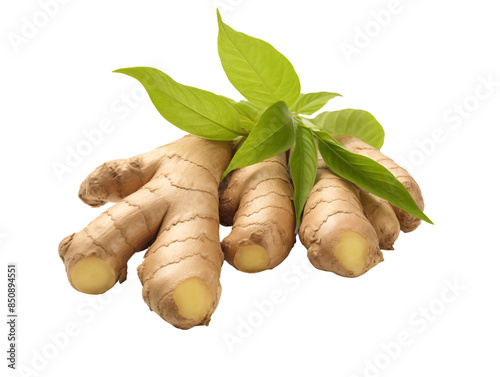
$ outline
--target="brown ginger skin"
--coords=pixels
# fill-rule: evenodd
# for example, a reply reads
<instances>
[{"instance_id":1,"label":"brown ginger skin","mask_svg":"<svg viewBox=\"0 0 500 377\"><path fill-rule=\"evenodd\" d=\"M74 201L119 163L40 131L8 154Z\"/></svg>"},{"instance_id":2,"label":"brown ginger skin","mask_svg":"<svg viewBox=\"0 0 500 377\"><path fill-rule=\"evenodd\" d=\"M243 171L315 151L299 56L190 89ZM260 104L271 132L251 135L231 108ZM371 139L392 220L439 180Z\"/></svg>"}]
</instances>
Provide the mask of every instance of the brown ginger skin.
<instances>
[{"instance_id":1,"label":"brown ginger skin","mask_svg":"<svg viewBox=\"0 0 500 377\"><path fill-rule=\"evenodd\" d=\"M365 215L375 229L379 242L380 248L386 250L394 250L393 246L399 235L400 231L400 223L390 203L361 188L358 187L360 201Z\"/></svg>"},{"instance_id":2,"label":"brown ginger skin","mask_svg":"<svg viewBox=\"0 0 500 377\"><path fill-rule=\"evenodd\" d=\"M295 218L293 204L293 188L288 170L286 153L277 156L253 165L237 169L226 178L221 186L220 207L220 216L221 224L232 227L232 232L221 242L226 261L238 269L245 272L256 272L275 267L287 257L295 242Z\"/></svg>"},{"instance_id":3,"label":"brown ginger skin","mask_svg":"<svg viewBox=\"0 0 500 377\"><path fill-rule=\"evenodd\" d=\"M174 326L185 329L198 325L207 324L219 301L221 290L219 278L224 257L219 243L218 192L219 181L232 156L232 144L228 142L215 142L190 135L150 152L127 159L108 162L97 169L82 183L79 197L91 206L98 206L110 201L120 201L99 216L80 232L70 235L60 243L59 253L65 264L68 277L73 287L85 293L98 294L110 289L117 281L123 282L126 278L127 262L134 253L151 245L138 271L143 287L143 296L149 307Z\"/></svg>"},{"instance_id":4,"label":"brown ginger skin","mask_svg":"<svg viewBox=\"0 0 500 377\"><path fill-rule=\"evenodd\" d=\"M356 186L334 174L327 166L323 159L319 157L316 182L307 200L299 233L300 240L307 249L309 259L314 266L319 269L332 272L345 277L356 277L363 274L383 260L377 235L373 227L364 214Z\"/></svg>"},{"instance_id":5,"label":"brown ginger skin","mask_svg":"<svg viewBox=\"0 0 500 377\"><path fill-rule=\"evenodd\" d=\"M354 153L360 154L373 160L380 164L390 171L405 187L413 198L418 207L423 211L424 209L424 200L420 189L417 183L408 172L378 150L375 148L352 136L344 135L336 135L335 138L348 150ZM393 208L400 223L401 230L404 232L410 232L414 230L420 225L421 221L420 219L392 205Z\"/></svg>"}]
</instances>

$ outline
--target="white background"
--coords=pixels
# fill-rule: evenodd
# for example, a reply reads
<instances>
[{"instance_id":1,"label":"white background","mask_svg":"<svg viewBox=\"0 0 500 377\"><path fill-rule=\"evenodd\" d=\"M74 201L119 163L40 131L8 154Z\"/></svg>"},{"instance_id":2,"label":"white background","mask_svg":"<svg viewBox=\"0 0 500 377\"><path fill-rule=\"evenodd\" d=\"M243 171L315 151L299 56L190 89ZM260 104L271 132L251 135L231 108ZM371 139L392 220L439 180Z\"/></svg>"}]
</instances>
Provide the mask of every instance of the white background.
<instances>
[{"instance_id":1,"label":"white background","mask_svg":"<svg viewBox=\"0 0 500 377\"><path fill-rule=\"evenodd\" d=\"M86 226L101 210L87 208L77 197L78 185L99 163L140 153L177 139L183 134L165 122L133 79L110 72L118 68L141 65L159 68L180 82L241 99L226 79L217 56L215 6L212 0L202 1L63 1L48 17L38 0L14 1L2 1L0 8L0 122L1 126L0 265L0 312L6 312L6 263L17 262L19 273L19 328L18 365L27 368L23 375L52 376L82 376L111 374L193 376L197 375L244 376L266 375L369 376L443 376L497 375L500 328L498 299L500 251L497 243L499 227L498 174L500 67L498 4L491 0L401 0L394 10L390 0L336 1L220 0L224 20L236 29L269 41L292 61L301 79L303 92L327 90L342 93L326 109L359 108L372 112L386 129L384 152L409 167L423 190L427 212L436 225L423 224L416 232L400 235L394 250L383 253L386 261L356 280L312 269L299 242L285 262L273 270L249 276L225 264L222 273L223 294L210 326L181 331L164 322L144 304L135 268L141 262L142 252L130 260L128 280L95 302L70 287L56 249L61 238ZM69 149L75 149L104 119L110 119L115 127L60 179L54 171L54 163L64 164ZM7 326L0 333L2 376L6 369ZM343 52L347 45L358 49L351 56ZM29 30L25 23L34 21L36 30Z\"/></svg>"}]
</instances>

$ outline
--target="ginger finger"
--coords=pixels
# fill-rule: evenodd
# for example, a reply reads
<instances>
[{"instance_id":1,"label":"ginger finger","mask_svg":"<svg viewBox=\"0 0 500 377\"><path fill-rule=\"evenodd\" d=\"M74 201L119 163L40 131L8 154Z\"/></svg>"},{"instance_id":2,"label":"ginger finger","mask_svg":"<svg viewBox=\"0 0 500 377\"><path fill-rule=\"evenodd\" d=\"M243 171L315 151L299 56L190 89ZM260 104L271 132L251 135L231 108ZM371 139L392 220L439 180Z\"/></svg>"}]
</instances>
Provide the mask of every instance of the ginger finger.
<instances>
[{"instance_id":1,"label":"ginger finger","mask_svg":"<svg viewBox=\"0 0 500 377\"><path fill-rule=\"evenodd\" d=\"M219 204L218 189L221 176L227 166L232 155L231 143L225 143L226 147L222 148L218 143L211 146L200 146L197 150L193 150L188 159L177 166L178 175L175 184L171 185L171 196L176 199L170 203L168 212L161 226L156 240L147 252L144 261L138 268L139 277L143 285L143 298L150 308L171 324L182 329L187 329L200 324L208 325L210 318L218 303L221 292L219 278L224 257L219 240Z\"/></svg>"},{"instance_id":2,"label":"ginger finger","mask_svg":"<svg viewBox=\"0 0 500 377\"><path fill-rule=\"evenodd\" d=\"M166 297L160 308L147 302L150 307L175 326L187 328L200 324L207 324L220 296L220 286L218 280L223 257L218 240L218 186L220 178L232 155L232 143L210 141L193 136L186 137L154 151L162 156L152 179L137 191L110 208L80 232L67 237L60 245L60 255L65 264L69 280L76 289L86 293L96 294L105 292L118 281L125 281L127 261L134 253L148 246L161 228L162 233L152 248L162 246L153 253L158 259L146 257L140 272L141 280L147 281L148 297ZM200 223L191 221L198 217L205 220ZM173 250L171 255L166 255L166 249ZM203 236L210 240L210 246L205 242ZM173 291L173 300L168 299ZM170 316L170 311L178 314ZM152 158L152 163L159 158Z\"/></svg>"},{"instance_id":3,"label":"ginger finger","mask_svg":"<svg viewBox=\"0 0 500 377\"><path fill-rule=\"evenodd\" d=\"M354 153L357 153L372 159L382 165L392 173L405 187L413 198L418 207L422 210L424 210L424 202L421 191L418 185L408 172L378 150L358 139L352 136L342 135L336 135L335 137L345 148ZM420 225L421 221L420 219L410 214L391 204L400 222L401 230L404 232L410 232L414 230Z\"/></svg>"},{"instance_id":4,"label":"ginger finger","mask_svg":"<svg viewBox=\"0 0 500 377\"><path fill-rule=\"evenodd\" d=\"M78 195L83 202L93 207L98 207L103 205L108 202L118 202L136 191L153 177L163 159L164 155L161 151L163 147L159 147L160 151L157 149L149 152L125 159L120 159L107 162L95 169L82 183Z\"/></svg>"},{"instance_id":5,"label":"ginger finger","mask_svg":"<svg viewBox=\"0 0 500 377\"><path fill-rule=\"evenodd\" d=\"M299 231L299 238L308 251L308 258L315 267L319 269L332 272L345 277L356 277L361 275L383 260L376 232L371 224L363 213L363 208L359 199L357 189L353 184L332 173L323 160L319 157L316 182L307 200L301 225Z\"/></svg>"},{"instance_id":6,"label":"ginger finger","mask_svg":"<svg viewBox=\"0 0 500 377\"><path fill-rule=\"evenodd\" d=\"M226 261L241 271L252 273L274 268L287 257L295 242L295 218L293 204L293 188L287 166L286 152L277 156L251 166L240 168L233 172L223 183L220 200L220 216L222 225L233 226L231 233L221 242Z\"/></svg>"},{"instance_id":7,"label":"ginger finger","mask_svg":"<svg viewBox=\"0 0 500 377\"><path fill-rule=\"evenodd\" d=\"M64 238L59 247L59 254L65 264L67 274L71 285L76 289L84 293L93 294L101 294L110 289L117 281L121 283L126 280L127 270L127 263L134 253L142 250L148 246L154 238L167 210L167 203L164 199L167 195L167 187L158 187L147 185L144 188L130 195L119 203L112 206L100 215L81 231Z\"/></svg>"},{"instance_id":8,"label":"ginger finger","mask_svg":"<svg viewBox=\"0 0 500 377\"><path fill-rule=\"evenodd\" d=\"M380 198L365 190L358 187L359 196L363 209L365 215L375 229L379 242L380 249L393 250L393 246L400 233L400 223L390 203Z\"/></svg>"}]
</instances>

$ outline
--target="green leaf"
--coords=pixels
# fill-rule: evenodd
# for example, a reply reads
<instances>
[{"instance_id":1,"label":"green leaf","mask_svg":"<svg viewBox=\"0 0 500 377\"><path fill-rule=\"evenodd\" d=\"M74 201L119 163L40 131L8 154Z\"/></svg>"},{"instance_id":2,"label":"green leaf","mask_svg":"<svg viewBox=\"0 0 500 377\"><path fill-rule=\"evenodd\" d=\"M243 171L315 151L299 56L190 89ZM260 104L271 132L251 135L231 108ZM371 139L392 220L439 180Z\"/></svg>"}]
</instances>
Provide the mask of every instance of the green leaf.
<instances>
[{"instance_id":1,"label":"green leaf","mask_svg":"<svg viewBox=\"0 0 500 377\"><path fill-rule=\"evenodd\" d=\"M393 174L384 167L371 159L361 155L353 153L347 150L327 134L323 132L314 132L318 139L318 145L321 155L328 166L335 174L388 201L405 211L427 222L432 224L432 222L419 208L405 187L395 178Z\"/></svg>"},{"instance_id":2,"label":"green leaf","mask_svg":"<svg viewBox=\"0 0 500 377\"><path fill-rule=\"evenodd\" d=\"M253 128L260 117L265 110L265 108L255 105L247 101L241 101L237 102L229 98L221 96L238 112L241 126L246 130L250 132Z\"/></svg>"},{"instance_id":3,"label":"green leaf","mask_svg":"<svg viewBox=\"0 0 500 377\"><path fill-rule=\"evenodd\" d=\"M250 133L245 141L240 148L235 154L228 167L224 173L222 179L231 171L238 168L254 164L275 156L286 151L292 147L294 143L294 120L284 102L280 101L270 107L263 113L258 122Z\"/></svg>"},{"instance_id":4,"label":"green leaf","mask_svg":"<svg viewBox=\"0 0 500 377\"><path fill-rule=\"evenodd\" d=\"M283 101L289 106L294 104L300 93L300 81L291 63L269 43L236 31L223 22L218 10L217 13L219 27L218 50L222 65L228 78L235 88L248 100L258 105L267 107L279 101Z\"/></svg>"},{"instance_id":5,"label":"green leaf","mask_svg":"<svg viewBox=\"0 0 500 377\"><path fill-rule=\"evenodd\" d=\"M248 117L256 122L258 121L260 117L266 109L265 107L259 106L252 103L248 101L239 101L238 103L237 101L237 106L241 112L245 113Z\"/></svg>"},{"instance_id":6,"label":"green leaf","mask_svg":"<svg viewBox=\"0 0 500 377\"><path fill-rule=\"evenodd\" d=\"M341 95L336 93L326 92L319 92L315 93L300 94L299 98L291 108L290 111L295 112L298 114L311 115L319 110L328 103L331 99Z\"/></svg>"},{"instance_id":7,"label":"green leaf","mask_svg":"<svg viewBox=\"0 0 500 377\"><path fill-rule=\"evenodd\" d=\"M311 121L323 131L333 135L349 135L354 136L376 148L380 149L384 143L385 133L382 127L376 119L370 113L363 110L347 109L339 111L325 112L320 114Z\"/></svg>"},{"instance_id":8,"label":"green leaf","mask_svg":"<svg viewBox=\"0 0 500 377\"><path fill-rule=\"evenodd\" d=\"M316 145L313 133L310 129L303 126L299 123L296 129L295 145L290 160L290 164L291 174L294 186L294 203L296 218L296 226L299 227L303 210L309 194L315 184L318 162Z\"/></svg>"},{"instance_id":9,"label":"green leaf","mask_svg":"<svg viewBox=\"0 0 500 377\"><path fill-rule=\"evenodd\" d=\"M182 130L201 137L214 140L232 140L240 136L248 134L240 125L238 113L223 97L210 92L180 84L164 73L154 68L144 67L134 67L115 70L114 72L122 73L137 79L146 89L154 105L163 117L171 123Z\"/></svg>"}]
</instances>

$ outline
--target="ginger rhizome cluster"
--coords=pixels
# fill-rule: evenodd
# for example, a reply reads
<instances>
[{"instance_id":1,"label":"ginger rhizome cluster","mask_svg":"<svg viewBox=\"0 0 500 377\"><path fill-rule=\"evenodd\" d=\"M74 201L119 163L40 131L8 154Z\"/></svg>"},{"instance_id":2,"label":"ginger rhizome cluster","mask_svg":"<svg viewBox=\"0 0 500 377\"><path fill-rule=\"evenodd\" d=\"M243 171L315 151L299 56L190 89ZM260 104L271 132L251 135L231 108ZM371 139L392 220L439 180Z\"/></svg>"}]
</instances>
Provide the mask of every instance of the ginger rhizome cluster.
<instances>
[{"instance_id":1,"label":"ginger rhizome cluster","mask_svg":"<svg viewBox=\"0 0 500 377\"><path fill-rule=\"evenodd\" d=\"M89 294L102 294L127 278L127 263L134 253L147 249L143 262L138 268L138 274L143 286L143 298L150 309L175 326L184 329L199 325L207 325L220 299L221 289L219 279L224 259L240 271L252 273L274 268L287 257L295 242L295 217L293 203L293 186L288 167L287 153L235 171L221 183L220 178L234 153L235 145L231 142L210 141L194 136L187 136L179 140L144 154L103 164L87 177L80 187L79 197L89 206L98 207L108 202L116 202L82 230L65 238L58 247L70 282L76 290ZM358 277L383 260L381 249L392 249L400 230L411 231L418 226L419 220L334 174L320 158L316 182L307 200L299 233L310 261L317 268L348 277ZM353 137L339 137L346 147L374 158L397 172L400 180L412 189L412 194L423 209L423 200L418 186L408 173L378 151ZM231 233L219 242L219 222L233 227Z\"/></svg>"}]
</instances>

